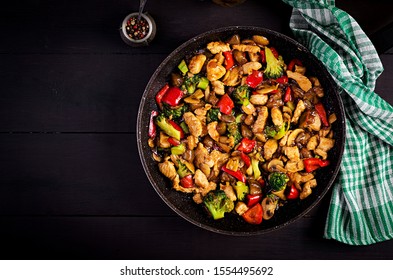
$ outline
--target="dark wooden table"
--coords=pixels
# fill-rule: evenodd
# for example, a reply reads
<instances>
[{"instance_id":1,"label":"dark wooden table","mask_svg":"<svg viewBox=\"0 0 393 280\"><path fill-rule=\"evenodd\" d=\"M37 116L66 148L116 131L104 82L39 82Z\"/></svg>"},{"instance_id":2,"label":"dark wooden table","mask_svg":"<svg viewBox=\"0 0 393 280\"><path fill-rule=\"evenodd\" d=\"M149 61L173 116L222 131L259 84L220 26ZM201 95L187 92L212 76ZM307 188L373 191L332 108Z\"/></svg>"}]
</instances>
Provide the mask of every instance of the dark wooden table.
<instances>
[{"instance_id":1,"label":"dark wooden table","mask_svg":"<svg viewBox=\"0 0 393 280\"><path fill-rule=\"evenodd\" d=\"M393 241L362 247L348 246L322 237L330 197L330 193L308 215L285 228L265 235L250 237L232 237L215 234L197 227L177 216L155 193L143 171L136 147L136 119L140 98L150 77L162 60L181 43L202 32L219 27L234 25L253 25L266 27L290 35L288 24L291 8L280 2L249 0L239 7L223 8L206 1L188 0L148 1L146 8L156 21L158 28L156 37L151 46L143 48L128 47L120 38L118 28L124 17L138 8L138 1L106 1L102 0L62 1L8 1L2 4L0 20L0 85L0 259L235 259L389 259L393 257ZM393 55L391 42L380 35L390 33L391 12L375 28L375 21L364 15L367 6L346 4L372 38L381 43L378 47L386 70L378 80L376 92L393 104ZM392 4L387 2L378 6L383 11L392 11Z\"/></svg>"}]
</instances>

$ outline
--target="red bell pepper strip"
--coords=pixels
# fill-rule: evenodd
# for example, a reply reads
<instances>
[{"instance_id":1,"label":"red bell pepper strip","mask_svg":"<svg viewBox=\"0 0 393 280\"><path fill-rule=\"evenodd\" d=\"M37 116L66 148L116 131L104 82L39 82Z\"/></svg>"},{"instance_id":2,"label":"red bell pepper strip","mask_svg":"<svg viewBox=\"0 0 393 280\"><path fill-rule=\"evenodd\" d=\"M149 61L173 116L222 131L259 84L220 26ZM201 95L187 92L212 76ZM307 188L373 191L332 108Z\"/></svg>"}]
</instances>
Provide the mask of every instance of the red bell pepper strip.
<instances>
[{"instance_id":1,"label":"red bell pepper strip","mask_svg":"<svg viewBox=\"0 0 393 280\"><path fill-rule=\"evenodd\" d=\"M233 56L232 51L227 51L223 52L223 53L225 60L225 69L228 70L233 67L235 63L234 64L234 60Z\"/></svg>"},{"instance_id":2,"label":"red bell pepper strip","mask_svg":"<svg viewBox=\"0 0 393 280\"><path fill-rule=\"evenodd\" d=\"M148 135L150 138L155 138L156 136L156 125L154 121L154 117L158 116L158 112L154 110L152 112L151 110L150 118L149 122Z\"/></svg>"},{"instance_id":3,"label":"red bell pepper strip","mask_svg":"<svg viewBox=\"0 0 393 280\"><path fill-rule=\"evenodd\" d=\"M180 126L175 122L172 120L168 120L168 123L175 129L180 132L180 139L184 138L184 132Z\"/></svg>"},{"instance_id":4,"label":"red bell pepper strip","mask_svg":"<svg viewBox=\"0 0 393 280\"><path fill-rule=\"evenodd\" d=\"M189 188L193 187L194 183L194 181L191 174L187 175L180 180L180 185L184 188Z\"/></svg>"},{"instance_id":5,"label":"red bell pepper strip","mask_svg":"<svg viewBox=\"0 0 393 280\"><path fill-rule=\"evenodd\" d=\"M286 194L286 198L290 200L295 199L297 199L298 198L300 193L298 189L296 188L294 184L292 184L287 195Z\"/></svg>"},{"instance_id":6,"label":"red bell pepper strip","mask_svg":"<svg viewBox=\"0 0 393 280\"><path fill-rule=\"evenodd\" d=\"M261 62L262 64L266 63L266 56L265 51L263 48L260 52L261 60Z\"/></svg>"},{"instance_id":7,"label":"red bell pepper strip","mask_svg":"<svg viewBox=\"0 0 393 280\"><path fill-rule=\"evenodd\" d=\"M262 82L263 78L263 73L261 71L253 70L251 74L247 76L246 81L246 83L249 87L254 88L255 88Z\"/></svg>"},{"instance_id":8,"label":"red bell pepper strip","mask_svg":"<svg viewBox=\"0 0 393 280\"><path fill-rule=\"evenodd\" d=\"M265 187L266 183L264 179L261 177L263 176L259 177L258 181L257 179L258 182L261 186L261 188Z\"/></svg>"},{"instance_id":9,"label":"red bell pepper strip","mask_svg":"<svg viewBox=\"0 0 393 280\"><path fill-rule=\"evenodd\" d=\"M220 110L220 112L226 115L230 115L234 107L234 103L231 98L230 98L228 94L224 94L217 103L217 106Z\"/></svg>"},{"instance_id":10,"label":"red bell pepper strip","mask_svg":"<svg viewBox=\"0 0 393 280\"><path fill-rule=\"evenodd\" d=\"M180 145L181 142L178 140L172 137L170 137L169 136L168 141L172 146L176 146Z\"/></svg>"},{"instance_id":11,"label":"red bell pepper strip","mask_svg":"<svg viewBox=\"0 0 393 280\"><path fill-rule=\"evenodd\" d=\"M286 89L284 96L284 103L286 103L290 101L293 101L292 95L292 91L290 87L288 86Z\"/></svg>"},{"instance_id":12,"label":"red bell pepper strip","mask_svg":"<svg viewBox=\"0 0 393 280\"><path fill-rule=\"evenodd\" d=\"M329 126L329 124L326 113L325 109L322 103L316 103L314 107L320 118L322 123L325 127Z\"/></svg>"},{"instance_id":13,"label":"red bell pepper strip","mask_svg":"<svg viewBox=\"0 0 393 280\"><path fill-rule=\"evenodd\" d=\"M259 203L257 203L251 208L246 211L242 216L243 218L247 223L257 225L262 223L263 217L263 209L261 204Z\"/></svg>"},{"instance_id":14,"label":"red bell pepper strip","mask_svg":"<svg viewBox=\"0 0 393 280\"><path fill-rule=\"evenodd\" d=\"M245 165L248 167L251 165L251 161L250 157L243 152L242 153L241 151L240 156Z\"/></svg>"},{"instance_id":15,"label":"red bell pepper strip","mask_svg":"<svg viewBox=\"0 0 393 280\"><path fill-rule=\"evenodd\" d=\"M166 93L164 95L161 101L171 106L177 106L182 98L184 94L184 93L180 88L176 87L170 87Z\"/></svg>"},{"instance_id":16,"label":"red bell pepper strip","mask_svg":"<svg viewBox=\"0 0 393 280\"><path fill-rule=\"evenodd\" d=\"M325 167L329 165L330 163L330 161L329 160L325 160L318 158L307 158L303 160L303 161L306 172L310 173L311 172L321 167Z\"/></svg>"},{"instance_id":17,"label":"red bell pepper strip","mask_svg":"<svg viewBox=\"0 0 393 280\"><path fill-rule=\"evenodd\" d=\"M169 89L170 88L168 84L165 84L158 92L155 97L155 99L157 104L161 109L162 105L162 100L164 96L167 92Z\"/></svg>"},{"instance_id":18,"label":"red bell pepper strip","mask_svg":"<svg viewBox=\"0 0 393 280\"><path fill-rule=\"evenodd\" d=\"M270 49L276 59L278 59L279 55L277 51L274 47L270 47Z\"/></svg>"},{"instance_id":19,"label":"red bell pepper strip","mask_svg":"<svg viewBox=\"0 0 393 280\"><path fill-rule=\"evenodd\" d=\"M243 138L240 143L237 149L238 150L245 153L251 153L254 148L256 144L256 140L252 140L247 138Z\"/></svg>"},{"instance_id":20,"label":"red bell pepper strip","mask_svg":"<svg viewBox=\"0 0 393 280\"><path fill-rule=\"evenodd\" d=\"M230 169L228 169L224 164L221 169L223 171L234 177L240 181L244 183L246 182L246 178L245 176L240 170L234 171Z\"/></svg>"},{"instance_id":21,"label":"red bell pepper strip","mask_svg":"<svg viewBox=\"0 0 393 280\"><path fill-rule=\"evenodd\" d=\"M292 71L294 70L295 66L295 65L302 66L303 66L303 63L298 59L292 59L289 63L287 67L287 70Z\"/></svg>"},{"instance_id":22,"label":"red bell pepper strip","mask_svg":"<svg viewBox=\"0 0 393 280\"><path fill-rule=\"evenodd\" d=\"M287 84L289 79L288 78L287 76L282 76L276 79L277 84L278 83L283 84Z\"/></svg>"},{"instance_id":23,"label":"red bell pepper strip","mask_svg":"<svg viewBox=\"0 0 393 280\"><path fill-rule=\"evenodd\" d=\"M248 207L251 207L258 203L262 200L262 194L253 195L249 194L247 194L246 197L246 202L248 203L246 203Z\"/></svg>"}]
</instances>

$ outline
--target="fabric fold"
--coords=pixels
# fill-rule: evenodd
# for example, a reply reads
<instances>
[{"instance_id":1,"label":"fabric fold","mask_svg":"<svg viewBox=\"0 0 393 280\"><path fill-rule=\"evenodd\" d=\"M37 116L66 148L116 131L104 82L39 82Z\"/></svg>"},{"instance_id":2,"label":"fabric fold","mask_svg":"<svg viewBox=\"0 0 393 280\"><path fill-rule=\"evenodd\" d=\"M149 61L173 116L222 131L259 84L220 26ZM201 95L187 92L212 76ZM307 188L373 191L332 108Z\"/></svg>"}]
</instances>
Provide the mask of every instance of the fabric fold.
<instances>
[{"instance_id":1,"label":"fabric fold","mask_svg":"<svg viewBox=\"0 0 393 280\"><path fill-rule=\"evenodd\" d=\"M298 41L307 47L325 66L339 87L345 110L347 124L345 148L340 171L333 189L331 202L326 223L324 237L353 245L367 245L393 238L393 107L374 92L376 81L384 69L378 55L372 43L356 21L347 13L337 8L333 0L314 0L308 1L282 0L293 7L290 23L290 27Z\"/></svg>"}]
</instances>

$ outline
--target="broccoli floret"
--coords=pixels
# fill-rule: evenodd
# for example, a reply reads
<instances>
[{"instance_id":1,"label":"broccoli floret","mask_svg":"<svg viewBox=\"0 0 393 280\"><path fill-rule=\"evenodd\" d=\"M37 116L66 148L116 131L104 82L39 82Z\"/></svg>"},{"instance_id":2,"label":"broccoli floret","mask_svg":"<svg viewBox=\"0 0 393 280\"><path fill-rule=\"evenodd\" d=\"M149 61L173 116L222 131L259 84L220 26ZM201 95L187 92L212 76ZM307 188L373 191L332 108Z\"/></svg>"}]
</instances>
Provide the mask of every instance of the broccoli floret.
<instances>
[{"instance_id":1,"label":"broccoli floret","mask_svg":"<svg viewBox=\"0 0 393 280\"><path fill-rule=\"evenodd\" d=\"M247 85L244 85L237 87L232 96L236 104L247 106L249 102L250 91L251 92L249 87Z\"/></svg>"},{"instance_id":2,"label":"broccoli floret","mask_svg":"<svg viewBox=\"0 0 393 280\"><path fill-rule=\"evenodd\" d=\"M208 123L212 122L217 121L219 120L219 116L220 110L217 108L212 108L207 112L206 119L207 123Z\"/></svg>"},{"instance_id":3,"label":"broccoli floret","mask_svg":"<svg viewBox=\"0 0 393 280\"><path fill-rule=\"evenodd\" d=\"M234 188L236 192L237 199L240 201L242 201L246 198L245 197L249 192L249 187L244 183L240 181L237 181L235 186L234 187Z\"/></svg>"},{"instance_id":4,"label":"broccoli floret","mask_svg":"<svg viewBox=\"0 0 393 280\"><path fill-rule=\"evenodd\" d=\"M240 141L242 138L241 132L240 132L238 124L236 122L232 122L227 124L228 137L233 136L234 138L235 145L237 145Z\"/></svg>"},{"instance_id":5,"label":"broccoli floret","mask_svg":"<svg viewBox=\"0 0 393 280\"><path fill-rule=\"evenodd\" d=\"M188 175L192 173L191 172L184 163L182 163L179 159L178 162L178 167L177 172L180 178L183 178Z\"/></svg>"},{"instance_id":6,"label":"broccoli floret","mask_svg":"<svg viewBox=\"0 0 393 280\"><path fill-rule=\"evenodd\" d=\"M274 79L279 77L283 75L283 70L284 72L282 59L277 59L273 54L271 50L267 47L265 47L266 62L267 64L266 68L264 72L264 73L267 78L272 78Z\"/></svg>"},{"instance_id":7,"label":"broccoli floret","mask_svg":"<svg viewBox=\"0 0 393 280\"><path fill-rule=\"evenodd\" d=\"M204 197L203 202L206 208L210 213L214 220L224 218L225 213L227 213L233 210L234 209L234 205L233 201L228 198L224 191L220 190L213 190L215 191L211 191Z\"/></svg>"},{"instance_id":8,"label":"broccoli floret","mask_svg":"<svg viewBox=\"0 0 393 280\"><path fill-rule=\"evenodd\" d=\"M186 104L182 104L178 106L174 107L172 107L169 105L164 103L163 106L163 113L167 118L174 119L180 119L183 115L188 110L188 106Z\"/></svg>"},{"instance_id":9,"label":"broccoli floret","mask_svg":"<svg viewBox=\"0 0 393 280\"><path fill-rule=\"evenodd\" d=\"M290 125L288 122L286 122L280 127L266 126L264 131L267 137L276 139L277 140L278 140L285 136L285 135L289 129Z\"/></svg>"},{"instance_id":10,"label":"broccoli floret","mask_svg":"<svg viewBox=\"0 0 393 280\"><path fill-rule=\"evenodd\" d=\"M277 131L276 131L274 126L266 126L264 131L267 137L272 138L277 134Z\"/></svg>"},{"instance_id":11,"label":"broccoli floret","mask_svg":"<svg viewBox=\"0 0 393 280\"><path fill-rule=\"evenodd\" d=\"M156 122L157 126L165 133L169 136L170 136L176 139L176 140L180 140L181 138L181 132L175 128L171 125L166 117L162 114L161 113L158 117L157 115Z\"/></svg>"},{"instance_id":12,"label":"broccoli floret","mask_svg":"<svg viewBox=\"0 0 393 280\"><path fill-rule=\"evenodd\" d=\"M279 172L274 172L270 174L268 179L270 187L272 188L273 192L278 192L284 190L286 186L286 184L289 180L289 179L286 174Z\"/></svg>"},{"instance_id":13,"label":"broccoli floret","mask_svg":"<svg viewBox=\"0 0 393 280\"><path fill-rule=\"evenodd\" d=\"M194 93L196 89L198 84L199 84L201 78L197 75L195 75L191 77L187 76L184 78L184 82L182 86L182 90L183 89L187 90L188 94L190 94Z\"/></svg>"}]
</instances>

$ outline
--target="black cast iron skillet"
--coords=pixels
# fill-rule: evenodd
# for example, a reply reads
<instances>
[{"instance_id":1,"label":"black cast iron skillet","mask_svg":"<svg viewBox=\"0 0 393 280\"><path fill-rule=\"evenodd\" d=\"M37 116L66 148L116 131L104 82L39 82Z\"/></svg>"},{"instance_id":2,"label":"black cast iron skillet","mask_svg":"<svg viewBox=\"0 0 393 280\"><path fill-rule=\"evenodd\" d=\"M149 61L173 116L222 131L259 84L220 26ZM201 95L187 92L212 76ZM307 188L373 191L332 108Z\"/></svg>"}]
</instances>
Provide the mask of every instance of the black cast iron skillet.
<instances>
[{"instance_id":1,"label":"black cast iron skillet","mask_svg":"<svg viewBox=\"0 0 393 280\"><path fill-rule=\"evenodd\" d=\"M200 227L218 233L233 235L251 235L265 233L285 226L306 214L309 210L319 202L331 186L339 170L344 147L345 135L345 120L342 102L336 88L335 84L325 68L306 48L292 39L284 35L264 28L235 26L209 31L193 38L181 45L168 56L159 66L151 78L142 96L139 109L137 123L137 145L142 164L148 178L154 188L167 205L183 218ZM253 35L259 34L268 38L271 46L274 46L287 62L294 58L300 59L307 68L307 73L318 77L325 91L325 96L322 101L329 113L335 112L337 120L333 125L335 146L329 153L330 165L318 171L316 177L318 184L309 197L302 201L297 200L288 202L285 206L280 208L270 220L264 221L259 225L246 224L237 214L227 214L225 218L217 221L210 218L201 206L194 203L190 195L175 191L171 187L171 182L159 172L157 164L152 158L150 149L148 145L148 127L150 111L157 110L154 98L159 89L168 81L171 73L185 56L205 47L210 41L225 40L237 33L243 38L249 38Z\"/></svg>"}]
</instances>

